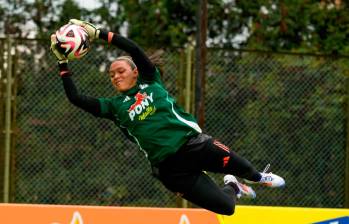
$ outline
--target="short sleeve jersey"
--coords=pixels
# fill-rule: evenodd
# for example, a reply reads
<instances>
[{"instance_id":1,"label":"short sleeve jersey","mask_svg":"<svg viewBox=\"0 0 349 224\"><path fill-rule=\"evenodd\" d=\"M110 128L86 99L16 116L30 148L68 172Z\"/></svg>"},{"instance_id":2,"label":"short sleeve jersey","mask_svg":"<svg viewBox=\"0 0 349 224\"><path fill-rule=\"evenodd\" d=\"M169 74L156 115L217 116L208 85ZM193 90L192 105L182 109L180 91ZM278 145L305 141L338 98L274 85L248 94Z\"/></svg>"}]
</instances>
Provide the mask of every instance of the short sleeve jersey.
<instances>
[{"instance_id":1,"label":"short sleeve jersey","mask_svg":"<svg viewBox=\"0 0 349 224\"><path fill-rule=\"evenodd\" d=\"M131 141L135 142L146 155L151 164L156 165L169 155L174 153L191 137L201 133L201 130L193 116L183 110L169 94L165 88L161 80L159 71L156 69L151 81L142 80L140 75L136 86L120 95L109 98L99 98L101 109L101 116L113 120L116 125L122 130Z\"/></svg>"}]
</instances>

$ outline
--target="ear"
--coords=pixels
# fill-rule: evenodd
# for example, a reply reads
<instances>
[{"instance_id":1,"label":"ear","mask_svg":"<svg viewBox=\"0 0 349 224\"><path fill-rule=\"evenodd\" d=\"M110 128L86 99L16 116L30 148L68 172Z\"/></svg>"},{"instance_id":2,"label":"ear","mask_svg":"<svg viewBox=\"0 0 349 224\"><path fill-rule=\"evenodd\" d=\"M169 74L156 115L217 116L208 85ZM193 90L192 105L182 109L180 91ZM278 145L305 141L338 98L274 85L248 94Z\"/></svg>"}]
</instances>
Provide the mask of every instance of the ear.
<instances>
[{"instance_id":1,"label":"ear","mask_svg":"<svg viewBox=\"0 0 349 224\"><path fill-rule=\"evenodd\" d=\"M132 72L135 78L137 78L139 73L137 68L135 68Z\"/></svg>"}]
</instances>

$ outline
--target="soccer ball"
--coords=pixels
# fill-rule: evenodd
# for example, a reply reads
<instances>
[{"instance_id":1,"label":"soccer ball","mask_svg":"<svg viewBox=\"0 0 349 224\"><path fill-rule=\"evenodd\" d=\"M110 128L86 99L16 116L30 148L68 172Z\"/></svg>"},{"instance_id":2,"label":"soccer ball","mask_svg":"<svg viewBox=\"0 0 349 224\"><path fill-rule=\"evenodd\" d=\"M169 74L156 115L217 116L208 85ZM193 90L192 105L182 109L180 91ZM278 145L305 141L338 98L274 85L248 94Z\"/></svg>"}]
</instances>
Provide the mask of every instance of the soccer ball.
<instances>
[{"instance_id":1,"label":"soccer ball","mask_svg":"<svg viewBox=\"0 0 349 224\"><path fill-rule=\"evenodd\" d=\"M86 30L82 27L74 24L66 24L56 31L57 46L57 50L62 54L69 60L73 60L82 58L82 57L88 53L90 47L90 43L88 34Z\"/></svg>"}]
</instances>

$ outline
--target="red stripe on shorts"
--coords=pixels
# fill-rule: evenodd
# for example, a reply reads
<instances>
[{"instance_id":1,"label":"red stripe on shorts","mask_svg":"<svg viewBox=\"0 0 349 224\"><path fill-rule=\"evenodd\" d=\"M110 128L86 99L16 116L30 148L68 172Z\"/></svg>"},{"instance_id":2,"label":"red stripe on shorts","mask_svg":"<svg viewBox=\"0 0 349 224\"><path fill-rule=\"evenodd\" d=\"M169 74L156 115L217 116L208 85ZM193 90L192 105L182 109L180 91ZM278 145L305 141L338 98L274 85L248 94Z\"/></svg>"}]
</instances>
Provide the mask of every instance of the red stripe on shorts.
<instances>
[{"instance_id":1,"label":"red stripe on shorts","mask_svg":"<svg viewBox=\"0 0 349 224\"><path fill-rule=\"evenodd\" d=\"M223 150L227 152L230 152L229 148L223 144L216 140L214 140L213 144L217 146Z\"/></svg>"}]
</instances>

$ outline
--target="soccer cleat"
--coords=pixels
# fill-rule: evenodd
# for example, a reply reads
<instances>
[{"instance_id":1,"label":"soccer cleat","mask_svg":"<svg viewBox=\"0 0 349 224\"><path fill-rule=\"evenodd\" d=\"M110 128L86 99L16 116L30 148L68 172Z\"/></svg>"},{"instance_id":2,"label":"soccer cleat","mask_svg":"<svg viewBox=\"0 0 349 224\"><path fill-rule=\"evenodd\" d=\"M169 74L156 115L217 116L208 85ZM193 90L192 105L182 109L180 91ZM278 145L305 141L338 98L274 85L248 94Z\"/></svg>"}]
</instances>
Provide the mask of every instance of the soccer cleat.
<instances>
[{"instance_id":1,"label":"soccer cleat","mask_svg":"<svg viewBox=\"0 0 349 224\"><path fill-rule=\"evenodd\" d=\"M225 185L230 184L235 184L239 190L240 191L236 193L237 198L239 198L244 197L253 199L256 198L256 194L254 190L250 187L237 181L236 177L232 175L225 175L224 178L224 183Z\"/></svg>"},{"instance_id":2,"label":"soccer cleat","mask_svg":"<svg viewBox=\"0 0 349 224\"><path fill-rule=\"evenodd\" d=\"M272 188L281 187L285 186L285 180L281 177L270 172L268 174L267 171L271 165L269 163L261 173L260 173L262 177L261 176L261 180L259 182L255 182L246 180L244 181L251 184L256 184L254 183L260 184L264 186L267 186Z\"/></svg>"}]
</instances>

